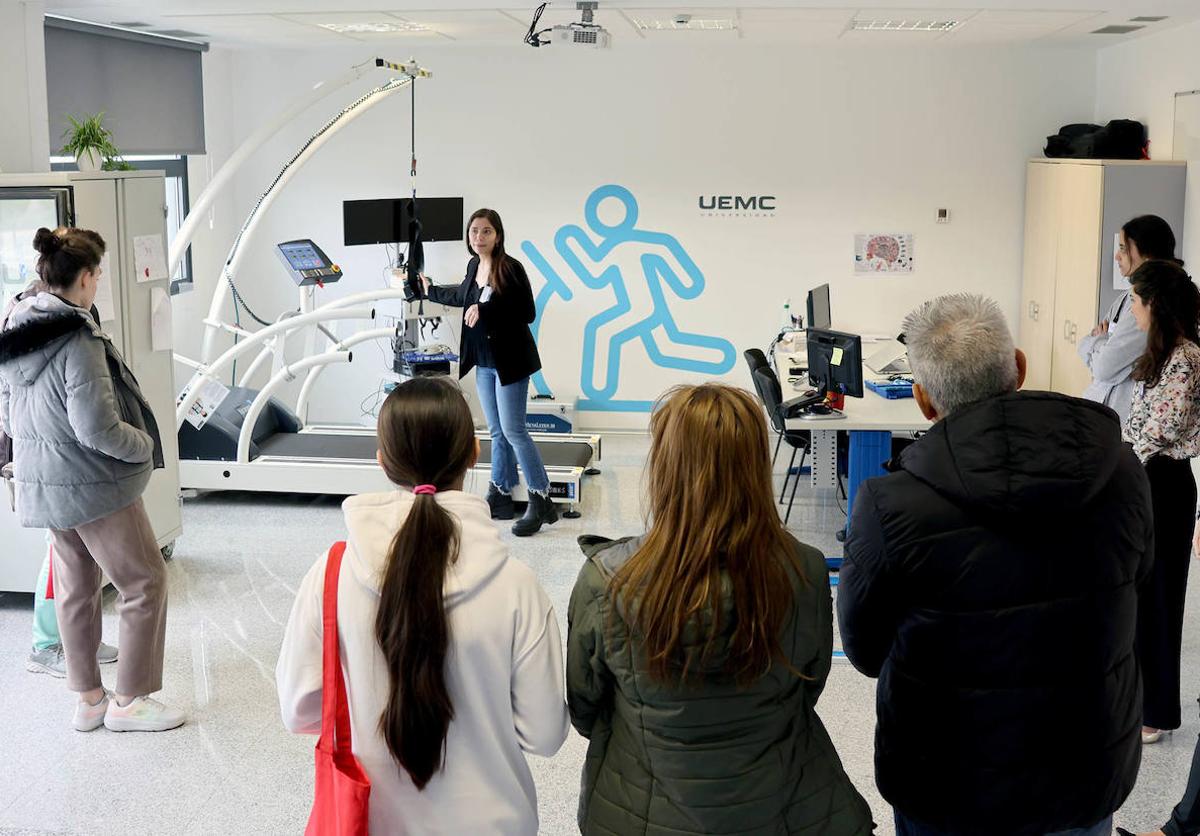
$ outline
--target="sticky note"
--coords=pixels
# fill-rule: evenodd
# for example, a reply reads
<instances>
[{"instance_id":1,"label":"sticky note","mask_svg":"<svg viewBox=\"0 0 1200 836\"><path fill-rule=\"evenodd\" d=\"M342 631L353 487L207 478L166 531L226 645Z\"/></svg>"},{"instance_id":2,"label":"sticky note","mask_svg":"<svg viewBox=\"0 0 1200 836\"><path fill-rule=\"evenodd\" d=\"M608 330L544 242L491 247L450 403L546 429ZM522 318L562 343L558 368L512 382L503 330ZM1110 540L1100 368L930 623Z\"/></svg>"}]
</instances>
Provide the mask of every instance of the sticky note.
<instances>
[{"instance_id":1,"label":"sticky note","mask_svg":"<svg viewBox=\"0 0 1200 836\"><path fill-rule=\"evenodd\" d=\"M830 362L830 366L840 366L844 355L844 350L840 347L833 347Z\"/></svg>"}]
</instances>

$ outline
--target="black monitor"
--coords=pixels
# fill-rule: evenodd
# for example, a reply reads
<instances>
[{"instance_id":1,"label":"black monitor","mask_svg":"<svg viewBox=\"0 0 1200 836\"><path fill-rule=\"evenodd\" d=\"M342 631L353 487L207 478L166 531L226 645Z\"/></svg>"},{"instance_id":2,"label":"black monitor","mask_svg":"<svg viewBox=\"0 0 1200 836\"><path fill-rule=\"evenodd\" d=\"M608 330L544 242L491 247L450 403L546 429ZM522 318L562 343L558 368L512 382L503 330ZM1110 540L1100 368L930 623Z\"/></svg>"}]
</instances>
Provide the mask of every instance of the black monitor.
<instances>
[{"instance_id":1,"label":"black monitor","mask_svg":"<svg viewBox=\"0 0 1200 836\"><path fill-rule=\"evenodd\" d=\"M807 297L807 323L809 328L826 329L831 328L830 288L828 284L824 284L809 291Z\"/></svg>"},{"instance_id":2,"label":"black monitor","mask_svg":"<svg viewBox=\"0 0 1200 836\"><path fill-rule=\"evenodd\" d=\"M409 241L409 224L412 214L412 198L394 198L392 199L354 200L343 201L344 242L346 246L388 243L403 243ZM421 224L421 241L426 242L464 240L463 197L442 198L422 197L417 200L417 216Z\"/></svg>"},{"instance_id":3,"label":"black monitor","mask_svg":"<svg viewBox=\"0 0 1200 836\"><path fill-rule=\"evenodd\" d=\"M810 383L822 397L825 392L837 392L846 396L860 398L864 397L861 342L860 336L824 329L810 328L807 333L808 370Z\"/></svg>"}]
</instances>

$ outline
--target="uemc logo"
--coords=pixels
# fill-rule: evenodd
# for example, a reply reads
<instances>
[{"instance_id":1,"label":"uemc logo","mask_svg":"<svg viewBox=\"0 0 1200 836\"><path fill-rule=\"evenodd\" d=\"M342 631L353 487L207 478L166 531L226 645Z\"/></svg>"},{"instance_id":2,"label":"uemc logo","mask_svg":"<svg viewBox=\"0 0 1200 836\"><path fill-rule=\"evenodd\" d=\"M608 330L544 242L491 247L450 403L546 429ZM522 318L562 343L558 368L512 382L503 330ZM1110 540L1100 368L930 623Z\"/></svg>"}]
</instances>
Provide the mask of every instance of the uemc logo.
<instances>
[{"instance_id":1,"label":"uemc logo","mask_svg":"<svg viewBox=\"0 0 1200 836\"><path fill-rule=\"evenodd\" d=\"M734 195L701 195L698 200L699 208L704 211L776 211L776 196L766 195L754 195L750 196Z\"/></svg>"}]
</instances>

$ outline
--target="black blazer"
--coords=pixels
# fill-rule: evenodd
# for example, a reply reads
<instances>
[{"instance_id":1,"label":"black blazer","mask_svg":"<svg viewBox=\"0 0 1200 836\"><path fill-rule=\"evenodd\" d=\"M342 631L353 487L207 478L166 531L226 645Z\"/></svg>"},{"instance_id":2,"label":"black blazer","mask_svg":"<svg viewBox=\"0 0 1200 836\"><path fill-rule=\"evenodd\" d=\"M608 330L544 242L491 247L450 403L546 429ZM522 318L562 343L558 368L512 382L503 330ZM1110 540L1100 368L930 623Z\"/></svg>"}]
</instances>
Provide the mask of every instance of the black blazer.
<instances>
[{"instance_id":1,"label":"black blazer","mask_svg":"<svg viewBox=\"0 0 1200 836\"><path fill-rule=\"evenodd\" d=\"M489 348L501 385L507 385L530 376L542 368L536 344L529 327L537 315L530 283L522 263L506 254L507 286L503 292L494 292L488 301L478 304L480 319L476 326L485 328ZM427 295L432 302L455 307L469 307L475 297L474 290L479 261L477 256L468 262L465 279L456 287L431 285ZM465 321L460 332L459 369L460 379L476 365L475 351L466 338Z\"/></svg>"}]
</instances>

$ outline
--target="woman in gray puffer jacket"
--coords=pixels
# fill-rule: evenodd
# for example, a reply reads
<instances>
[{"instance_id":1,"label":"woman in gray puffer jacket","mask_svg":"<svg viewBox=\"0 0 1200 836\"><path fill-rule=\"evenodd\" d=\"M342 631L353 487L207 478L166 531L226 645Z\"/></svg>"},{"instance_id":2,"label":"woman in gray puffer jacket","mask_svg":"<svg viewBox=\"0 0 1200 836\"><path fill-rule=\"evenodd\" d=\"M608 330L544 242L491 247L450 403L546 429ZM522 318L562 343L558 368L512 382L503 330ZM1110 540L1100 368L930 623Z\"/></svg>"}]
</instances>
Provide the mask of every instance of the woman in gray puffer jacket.
<instances>
[{"instance_id":1,"label":"woman in gray puffer jacket","mask_svg":"<svg viewBox=\"0 0 1200 836\"><path fill-rule=\"evenodd\" d=\"M54 542L55 597L66 660L68 689L80 693L72 725L80 732L104 726L115 731L161 731L181 725L185 716L147 696L161 689L166 615L166 570L141 499L153 469L163 464L161 443L155 418L133 375L89 311L96 295L105 242L90 230L42 228L33 241L40 254L37 270L48 290L17 303L0 334L0 429L12 437L17 513L23 526L50 529ZM115 696L103 689L96 657L101 635L100 587L102 571L118 590L121 647Z\"/></svg>"}]
</instances>

